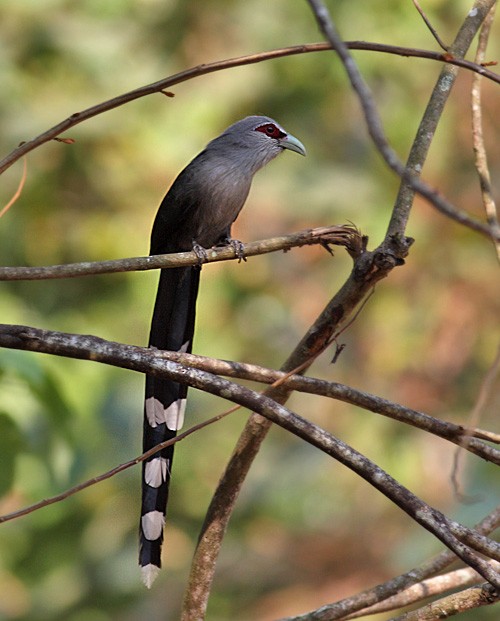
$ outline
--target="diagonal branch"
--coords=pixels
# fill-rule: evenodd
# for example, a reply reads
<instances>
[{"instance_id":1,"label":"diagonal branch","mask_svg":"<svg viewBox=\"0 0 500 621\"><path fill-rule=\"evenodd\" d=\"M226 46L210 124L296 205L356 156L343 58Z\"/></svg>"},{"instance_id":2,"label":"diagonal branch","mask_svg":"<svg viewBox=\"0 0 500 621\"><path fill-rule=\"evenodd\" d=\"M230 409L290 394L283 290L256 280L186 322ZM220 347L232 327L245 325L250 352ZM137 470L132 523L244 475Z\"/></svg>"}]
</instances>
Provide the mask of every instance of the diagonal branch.
<instances>
[{"instance_id":1,"label":"diagonal branch","mask_svg":"<svg viewBox=\"0 0 500 621\"><path fill-rule=\"evenodd\" d=\"M207 512L195 552L185 593L182 621L197 621L204 617L219 551L231 515L244 482L255 457L271 426L271 421L255 413L250 416L219 482ZM386 277L394 267L402 264L412 240L406 240L372 252L366 252L356 258L353 269L344 285L328 304L294 349L281 368L284 373L295 372L299 367L303 373L312 362L331 342L333 335L347 323L365 297L369 295L376 283ZM291 391L284 386L269 389L263 394L281 404L286 402Z\"/></svg>"},{"instance_id":2,"label":"diagonal branch","mask_svg":"<svg viewBox=\"0 0 500 621\"><path fill-rule=\"evenodd\" d=\"M346 621L368 615L378 614L382 612L399 609L424 600L428 600L432 596L437 596L449 591L470 586L477 585L481 581L479 575L472 569L468 567L456 570L424 580L383 601L382 603L343 618ZM500 566L497 565L495 569L499 570Z\"/></svg>"},{"instance_id":3,"label":"diagonal branch","mask_svg":"<svg viewBox=\"0 0 500 621\"><path fill-rule=\"evenodd\" d=\"M420 6L418 0L413 0L413 4L431 33L434 38L440 47L446 52L448 52L448 47L444 43L430 21L426 14Z\"/></svg>"},{"instance_id":4,"label":"diagonal branch","mask_svg":"<svg viewBox=\"0 0 500 621\"><path fill-rule=\"evenodd\" d=\"M419 610L412 611L392 619L392 621L432 621L436 619L444 619L471 610L484 606L494 604L500 600L500 593L488 584L475 586L460 592L451 594L427 605Z\"/></svg>"},{"instance_id":5,"label":"diagonal branch","mask_svg":"<svg viewBox=\"0 0 500 621\"><path fill-rule=\"evenodd\" d=\"M449 519L439 511L424 502L374 463L344 442L336 438L322 428L294 413L267 396L204 371L189 369L171 361L162 361L168 368L170 377L176 381L186 383L192 387L208 392L248 408L319 449L341 463L364 479L410 516L414 520L440 540L461 559L476 570L480 575L494 586L500 589L500 575L475 552L480 551L494 557L500 556L500 544L481 536L463 525ZM89 337L76 337L68 344L68 351L79 352L79 357L86 355L95 359L94 353L90 349L82 350L78 347ZM144 353L137 347L135 352L128 352L129 368L137 369L145 364ZM157 370L154 359L148 373L156 374ZM18 344L22 343L23 337L21 332L17 337ZM43 351L43 342L39 342L39 351ZM10 345L15 347L15 340L13 336Z\"/></svg>"},{"instance_id":6,"label":"diagonal branch","mask_svg":"<svg viewBox=\"0 0 500 621\"><path fill-rule=\"evenodd\" d=\"M72 487L57 495L47 498L28 506L8 514L0 515L0 524L19 518L51 505L64 500L92 486L102 482L146 460L160 451L165 448L183 440L189 436L205 427L217 422L232 412L233 408L224 412L191 427L179 434L175 437L165 441L142 454L107 471Z\"/></svg>"},{"instance_id":7,"label":"diagonal branch","mask_svg":"<svg viewBox=\"0 0 500 621\"><path fill-rule=\"evenodd\" d=\"M425 159L437 125L449 95L457 74L456 66L444 66L433 91L424 118L412 147L407 165L404 165L388 142L372 95L353 59L346 44L341 39L322 0L308 0L319 26L325 37L339 56L361 105L369 134L375 146L388 166L401 177L401 187L388 229L388 235L403 236L416 191L443 214L459 223L496 240L500 238L500 228L480 222L463 211L459 210L420 178L421 165ZM495 0L475 0L474 9L470 11L449 51L453 57L463 57L476 33Z\"/></svg>"},{"instance_id":8,"label":"diagonal branch","mask_svg":"<svg viewBox=\"0 0 500 621\"><path fill-rule=\"evenodd\" d=\"M456 561L456 556L449 550L445 550L435 557L414 568L407 572L365 591L299 616L290 617L279 621L338 621L370 614L370 609L385 601L413 585L417 585L426 579L438 573ZM474 530L484 535L489 534L500 526L500 506L474 526Z\"/></svg>"},{"instance_id":9,"label":"diagonal branch","mask_svg":"<svg viewBox=\"0 0 500 621\"><path fill-rule=\"evenodd\" d=\"M191 354L140 347L112 342L95 336L71 334L18 325L0 324L0 347L12 348L94 361L175 380L171 373L170 361L187 369L198 370L217 375L281 386L285 390L302 392L339 400L413 426L464 447L472 453L492 463L500 465L500 451L484 443L481 439L500 443L500 437L483 430L469 429L457 424L441 420L363 391L341 384L295 374L291 375L255 365L219 360Z\"/></svg>"}]
</instances>

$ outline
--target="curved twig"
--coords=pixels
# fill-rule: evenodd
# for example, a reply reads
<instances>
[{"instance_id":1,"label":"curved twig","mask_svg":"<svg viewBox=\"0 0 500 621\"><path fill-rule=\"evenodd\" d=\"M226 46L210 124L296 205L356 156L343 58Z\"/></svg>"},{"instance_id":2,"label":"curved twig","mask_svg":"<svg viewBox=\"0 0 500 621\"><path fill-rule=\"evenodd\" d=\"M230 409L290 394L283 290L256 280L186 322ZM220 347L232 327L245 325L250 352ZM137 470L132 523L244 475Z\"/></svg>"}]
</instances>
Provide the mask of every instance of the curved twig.
<instances>
[{"instance_id":1,"label":"curved twig","mask_svg":"<svg viewBox=\"0 0 500 621\"><path fill-rule=\"evenodd\" d=\"M226 69L248 65L283 57L301 54L327 51L332 49L328 43L314 43L292 46L278 49L199 65L130 91L75 113L38 136L21 144L0 161L0 175L21 157L27 153L57 137L71 128L91 118L135 100L156 93L173 94L165 93L166 89L190 79ZM371 51L407 57L422 58L454 65L473 71L495 82L500 83L500 76L485 67L448 54L426 50L374 43L356 41L346 42L349 49Z\"/></svg>"}]
</instances>

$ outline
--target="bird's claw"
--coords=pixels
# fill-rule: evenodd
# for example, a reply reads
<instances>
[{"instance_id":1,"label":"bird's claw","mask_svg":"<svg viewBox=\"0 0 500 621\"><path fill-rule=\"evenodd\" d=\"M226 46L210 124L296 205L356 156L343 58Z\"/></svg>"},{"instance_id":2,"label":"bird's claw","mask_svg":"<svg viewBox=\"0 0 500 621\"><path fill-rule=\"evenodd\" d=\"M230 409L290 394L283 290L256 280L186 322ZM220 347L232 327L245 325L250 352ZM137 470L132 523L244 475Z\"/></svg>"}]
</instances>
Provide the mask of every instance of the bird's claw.
<instances>
[{"instance_id":1,"label":"bird's claw","mask_svg":"<svg viewBox=\"0 0 500 621\"><path fill-rule=\"evenodd\" d=\"M237 258L238 258L238 262L245 261L247 260L245 255L244 248L244 244L239 240L231 238L226 239L228 245L230 245L233 249Z\"/></svg>"},{"instance_id":2,"label":"bird's claw","mask_svg":"<svg viewBox=\"0 0 500 621\"><path fill-rule=\"evenodd\" d=\"M200 266L208 260L208 254L206 249L193 239L192 246L193 250L196 255L198 259L198 265L201 265Z\"/></svg>"}]
</instances>

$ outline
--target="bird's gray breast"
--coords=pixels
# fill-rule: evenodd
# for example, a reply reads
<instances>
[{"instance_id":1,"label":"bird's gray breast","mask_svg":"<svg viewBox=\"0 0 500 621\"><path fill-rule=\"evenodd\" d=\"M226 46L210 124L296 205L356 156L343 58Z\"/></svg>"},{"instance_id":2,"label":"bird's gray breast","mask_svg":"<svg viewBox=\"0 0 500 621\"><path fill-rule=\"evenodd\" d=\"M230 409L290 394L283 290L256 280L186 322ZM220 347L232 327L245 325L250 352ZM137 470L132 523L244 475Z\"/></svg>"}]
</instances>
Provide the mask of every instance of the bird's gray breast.
<instances>
[{"instance_id":1,"label":"bird's gray breast","mask_svg":"<svg viewBox=\"0 0 500 621\"><path fill-rule=\"evenodd\" d=\"M237 217L247 198L250 188L252 175L240 170L235 163L222 160L212 159L205 162L197 179L198 191L201 197L200 207L193 213L192 230L195 240L204 247L210 247L217 243L229 230L232 224Z\"/></svg>"}]
</instances>

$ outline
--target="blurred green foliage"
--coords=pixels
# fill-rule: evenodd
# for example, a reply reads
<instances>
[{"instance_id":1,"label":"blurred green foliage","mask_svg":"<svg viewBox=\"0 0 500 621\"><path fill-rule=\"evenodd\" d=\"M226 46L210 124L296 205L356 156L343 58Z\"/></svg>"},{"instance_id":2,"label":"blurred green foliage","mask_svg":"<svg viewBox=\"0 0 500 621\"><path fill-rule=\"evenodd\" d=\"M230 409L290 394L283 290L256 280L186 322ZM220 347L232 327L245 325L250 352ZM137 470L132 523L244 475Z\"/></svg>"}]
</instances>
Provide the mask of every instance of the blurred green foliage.
<instances>
[{"instance_id":1,"label":"blurred green foliage","mask_svg":"<svg viewBox=\"0 0 500 621\"><path fill-rule=\"evenodd\" d=\"M252 240L319 225L353 221L375 246L383 237L399 182L372 149L358 105L333 53L290 57L204 76L174 87L175 99L154 95L99 116L68 131L75 144L50 143L28 155L28 178L21 197L0 222L0 262L5 265L38 265L145 255L155 210L173 177L212 137L241 116L258 112L272 116L303 141L309 150L306 160L286 154L259 174L247 205L233 231L237 239ZM107 0L5 0L0 6L0 142L2 155L80 109L200 63L320 39L306 2L247 0ZM410 568L441 548L439 544L349 471L276 428L262 450L240 499L224 545L210 608L210 619L269 619L310 609L368 587ZM0 619L89 621L177 619L191 555L207 504L247 414L240 412L184 441L177 450L162 574L151 593L141 587L136 566L140 475L137 467L61 502L0 527ZM499 340L498 266L486 240L448 221L418 199L407 233L417 239L406 265L381 283L358 319L341 338L347 348L334 366L328 354L314 364L311 374L347 383L456 422L465 423ZM57 493L141 453L142 379L138 374L85 362L5 350L0 351L0 513L6 513ZM320 249L310 248L204 268L195 352L278 367L350 271L350 259L339 249L333 259ZM361 450L427 501L471 525L495 505L493 467L467 457L464 478L465 491L480 498L474 505L459 505L449 483L454 448L440 440L346 405L296 394L289 405ZM157 274L139 273L45 282L0 283L0 321L88 334L135 344L146 344ZM360 52L354 54L376 97L388 136L404 160L440 67L428 61ZM461 73L424 170L425 177L461 207L480 217L482 212L471 147L469 112L470 74ZM343 37L434 49L437 45L408 1L328 2ZM435 0L424 7L444 40L450 41L471 5L465 0ZM498 86L484 82L484 122L493 178L500 170ZM191 391L188 421L199 421L227 407L225 402ZM0 206L8 202L21 178L21 161L2 175ZM488 403L480 426L490 429L500 402L497 390ZM494 619L495 611L481 609L463 619ZM487 58L499 57L498 25Z\"/></svg>"}]
</instances>

